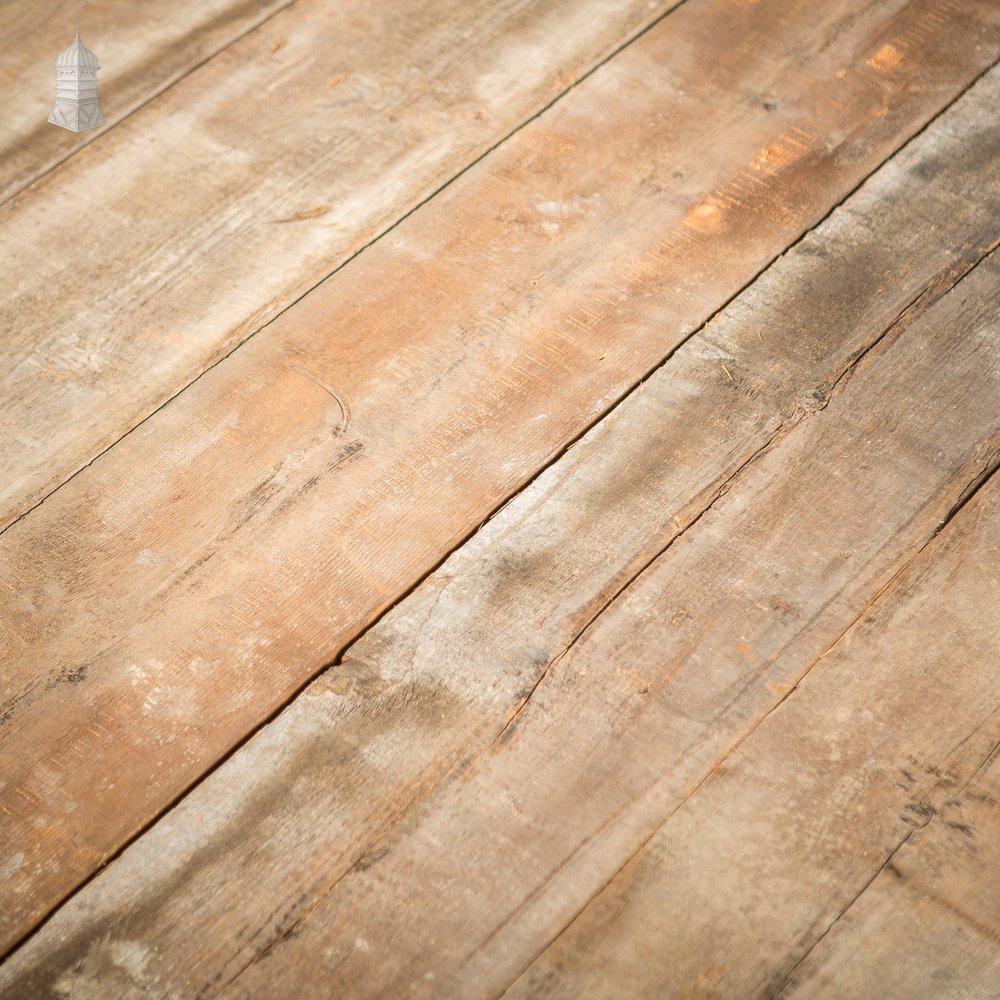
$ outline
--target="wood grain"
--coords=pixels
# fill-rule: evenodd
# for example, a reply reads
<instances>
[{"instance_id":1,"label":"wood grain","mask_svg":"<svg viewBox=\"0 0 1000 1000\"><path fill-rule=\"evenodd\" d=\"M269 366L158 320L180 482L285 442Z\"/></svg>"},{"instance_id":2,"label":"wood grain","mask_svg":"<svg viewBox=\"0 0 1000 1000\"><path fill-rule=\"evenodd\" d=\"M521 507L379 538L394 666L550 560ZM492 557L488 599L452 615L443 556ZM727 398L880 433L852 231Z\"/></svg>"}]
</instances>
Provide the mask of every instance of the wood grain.
<instances>
[{"instance_id":1,"label":"wood grain","mask_svg":"<svg viewBox=\"0 0 1000 1000\"><path fill-rule=\"evenodd\" d=\"M97 138L240 37L260 25L279 10L290 5L291 0L174 0L170 4L149 0L113 0L85 5L67 0L21 0L0 5L0 34L4 48L2 82L4 99L3 133L0 139L0 205ZM73 40L79 15L82 41L95 51L102 65L97 82L106 128L74 133L47 124L55 93L55 59Z\"/></svg>"},{"instance_id":2,"label":"wood grain","mask_svg":"<svg viewBox=\"0 0 1000 1000\"><path fill-rule=\"evenodd\" d=\"M997 762L1000 733L995 712L967 742L980 744L992 736L993 743L984 749L989 755L976 775L963 785L961 768L950 765L933 792L928 823L912 833L798 969L783 996L869 997L876 994L888 998L947 997L988 998L995 995L1000 976L1000 910L997 888L1000 871L1000 785ZM968 628L980 634L995 620L988 612L998 601L995 572L997 553L994 548L992 562L979 569L994 584ZM979 668L996 663L997 637L994 629L993 640ZM955 660L948 650L941 662L950 666ZM996 670L987 674L994 682L994 706ZM950 786L951 797L939 794Z\"/></svg>"},{"instance_id":3,"label":"wood grain","mask_svg":"<svg viewBox=\"0 0 1000 1000\"><path fill-rule=\"evenodd\" d=\"M341 650L363 628L798 235L998 54L1000 10L973 2L936 34L938 2L873 4L857 15L852 4L771 3L735 10L724 0L683 6L355 262L309 295L5 534L0 545L0 578L16 598L3 609L4 786L0 791L0 833L19 863L6 882L2 940L10 944ZM893 39L908 46L905 65L883 73L868 65ZM645 153L621 160L621 143ZM734 45L746 58L720 60ZM733 184L753 185L738 199Z\"/></svg>"},{"instance_id":4,"label":"wood grain","mask_svg":"<svg viewBox=\"0 0 1000 1000\"><path fill-rule=\"evenodd\" d=\"M635 0L449 0L439 3L299 0L173 86L157 100L0 210L0 236L5 248L5 292L0 321L8 363L0 376L8 429L0 448L0 528L38 502L135 425L548 102L670 4Z\"/></svg>"},{"instance_id":5,"label":"wood grain","mask_svg":"<svg viewBox=\"0 0 1000 1000\"><path fill-rule=\"evenodd\" d=\"M573 669L560 655L627 581L683 533L684 541L671 548L658 576L688 581L679 637L659 636L646 645L670 660L671 643L711 646L712 634L698 639L721 608L728 622L749 620L781 651L770 670L750 670L742 654L718 669L751 686L742 712L754 713L778 695L803 657L836 633L850 613L935 525L958 497L966 474L963 448L978 458L975 418L956 433L950 394L936 400L919 419L920 429L899 448L871 399L883 391L885 358L859 390L844 373L881 336L879 351L928 327L915 321L995 237L988 222L997 216L992 114L1000 82L994 73L746 292L663 370L486 526L344 658L56 916L7 966L6 990L60 983L215 994L246 967L246 976L264 993L271 966L284 971L297 933L326 934L325 899L344 884L398 872L416 848L382 840L386 827L450 772L455 777L433 800L432 822L480 814L452 807L487 781L476 759L530 697L529 721L539 704L561 705L541 684L554 663L554 673ZM725 520L699 545L703 511L732 486L734 475L772 440L796 461L772 459L783 471L772 491L795 502L768 503L768 471L756 476L755 495L762 509L736 558L788 560L784 584L767 578L762 613L750 594L700 594L698 581L721 561L729 577L737 575ZM628 713L642 681L596 648L588 660L607 664L568 699L552 727L566 740L531 744L517 759L538 774L573 775L577 750L568 736L598 711ZM394 897L368 881L378 916L362 908L355 931L329 935L317 952L400 931L400 961L407 961L415 934L436 933L435 917L457 888L449 884L428 908L395 907ZM492 844L459 874L486 904L532 890L536 869L491 860ZM829 470L852 448L861 422L868 455L886 454L891 443L904 466L832 491ZM488 946L478 960L496 967L480 981L506 984L546 938ZM471 847L454 831L428 846L425 832L420 873L450 870L449 845L458 844L454 867L483 840L475 828ZM592 766L581 768L552 799L552 815L562 816L565 796L608 807L607 795L592 788ZM996 375L965 359L955 374L973 404L994 388ZM932 363L926 342L916 342L893 365L894 387ZM791 561L799 551L787 539L804 517L818 542L808 549L812 566L798 571ZM687 767L709 767L715 739L725 749L734 720L725 720ZM431 949L445 968L453 953L441 943L479 940L476 919ZM381 972L355 976L360 994L385 987ZM898 485L922 455L932 469L915 484ZM831 503L843 522L836 538L825 538L825 516ZM552 829L545 837L549 864L566 846ZM838 543L854 531L859 555L845 560ZM504 805L523 794L501 769ZM882 519L868 513L891 495L898 507ZM487 756L493 776L507 746L497 743ZM749 501L724 500L742 524ZM413 928L392 927L396 917L419 911ZM524 817L521 839L547 826ZM673 632L676 614L663 612L656 627ZM391 966L378 946L370 961ZM842 420L847 393L860 392ZM602 706L605 690L624 703ZM693 665L685 692L700 682ZM456 995L479 995L468 983ZM509 814L494 829L509 832Z\"/></svg>"},{"instance_id":6,"label":"wood grain","mask_svg":"<svg viewBox=\"0 0 1000 1000\"><path fill-rule=\"evenodd\" d=\"M1000 621L990 610L1000 602L1000 476L995 475L806 678L721 764L505 996L510 997L771 997L777 995L908 998L991 997L1000 965L1000 910L995 889L1000 871L995 772L1000 726L1000 673L995 668ZM784 990L791 969L798 989Z\"/></svg>"},{"instance_id":7,"label":"wood grain","mask_svg":"<svg viewBox=\"0 0 1000 1000\"><path fill-rule=\"evenodd\" d=\"M826 408L775 444L567 648L543 668L535 685L485 752L455 763L445 781L373 842L348 872L336 878L223 994L252 998L279 984L299 997L320 997L331 976L352 996L495 996L560 932L667 817L684 802L734 745L795 688L934 533L987 469L1000 464L1000 327L1000 260L991 258L836 393ZM955 381L924 392L941 365ZM612 995L623 996L620 980L610 979Z\"/></svg>"}]
</instances>

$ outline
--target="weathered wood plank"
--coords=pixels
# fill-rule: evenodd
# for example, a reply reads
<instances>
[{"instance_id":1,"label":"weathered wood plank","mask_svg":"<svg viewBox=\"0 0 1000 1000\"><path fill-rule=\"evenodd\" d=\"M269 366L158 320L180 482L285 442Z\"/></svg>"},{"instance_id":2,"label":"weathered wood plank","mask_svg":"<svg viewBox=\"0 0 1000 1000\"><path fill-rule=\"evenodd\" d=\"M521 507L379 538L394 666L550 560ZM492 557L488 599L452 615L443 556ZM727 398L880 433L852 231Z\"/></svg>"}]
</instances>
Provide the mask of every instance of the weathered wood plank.
<instances>
[{"instance_id":1,"label":"weathered wood plank","mask_svg":"<svg viewBox=\"0 0 1000 1000\"><path fill-rule=\"evenodd\" d=\"M0 5L0 32L5 52L0 80L3 88L4 115L0 144L0 203L4 202L175 83L212 56L289 4L292 0L174 0L169 5L155 0L114 0L86 5L68 0L23 0ZM99 91L106 128L74 133L47 124L54 94L56 56L72 42L79 14L83 41L95 50L100 60Z\"/></svg>"},{"instance_id":2,"label":"weathered wood plank","mask_svg":"<svg viewBox=\"0 0 1000 1000\"><path fill-rule=\"evenodd\" d=\"M997 768L1000 731L995 714L974 736L981 745L992 727L992 755L969 783L948 797L940 795L941 788L958 784L950 768L934 793L934 812L927 825L912 835L800 967L783 996L885 997L889 1000L923 998L993 998L1000 982L1000 775ZM973 634L996 621L988 613L1000 600L995 577L998 553L994 548L993 560L979 570L994 583L988 602L979 607L979 620L968 623ZM997 632L979 667L993 679L995 694Z\"/></svg>"},{"instance_id":3,"label":"weathered wood plank","mask_svg":"<svg viewBox=\"0 0 1000 1000\"><path fill-rule=\"evenodd\" d=\"M36 503L160 405L539 109L674 0L649 6L648 0L449 0L437 3L300 0L171 88L161 98L0 210L0 237L5 249L5 292L0 318L7 361L0 376L8 432L0 450L0 528Z\"/></svg>"},{"instance_id":4,"label":"weathered wood plank","mask_svg":"<svg viewBox=\"0 0 1000 1000\"><path fill-rule=\"evenodd\" d=\"M270 949L244 970L224 995L257 997L278 983L297 996L318 997L332 974L350 996L494 996L509 984L714 768L732 746L794 688L889 580L927 541L986 466L1000 458L1000 259L990 258L849 383L821 413L772 446L716 504L544 670L530 695L486 752L456 766L450 778L380 838L302 914L288 936L272 936ZM431 676L447 691L447 677Z\"/></svg>"},{"instance_id":5,"label":"weathered wood plank","mask_svg":"<svg viewBox=\"0 0 1000 1000\"><path fill-rule=\"evenodd\" d=\"M508 993L509 998L715 996L770 997L780 993L790 971L821 941L796 974L790 995L893 998L990 997L1000 978L1000 856L996 775L980 771L1000 741L1000 617L992 612L1000 603L1000 479L996 474L798 687L733 751Z\"/></svg>"},{"instance_id":6,"label":"weathered wood plank","mask_svg":"<svg viewBox=\"0 0 1000 1000\"><path fill-rule=\"evenodd\" d=\"M1000 194L990 149L1000 75L993 74L746 292L705 333L681 349L664 369L485 528L288 709L66 907L7 966L5 987L40 989L64 975L81 986L92 979L125 990L130 984L128 953L144 957L136 988L216 992L260 955L279 950L408 803L426 792L468 752L490 745L550 665L621 586L697 517L753 454L824 403L831 387L887 326L895 337L991 242ZM769 675L751 671L757 701L779 696L766 683L785 683L807 651L837 634L837 624L933 527L959 494L963 450L975 440L975 403L996 379L975 360L968 384L951 388L973 403L958 429L947 391L925 412L905 450L911 462L931 453L930 471L889 517L867 515L898 483L892 467L840 500L822 475L850 443L837 406L806 423L812 430L795 452L807 468L814 454L827 455L825 467L808 475L793 509L809 509L810 485L824 503L850 507L861 556L844 561L839 537L821 540L809 572L821 579L812 589L802 579L776 608L768 590L766 616L778 615L787 648ZM849 412L872 436L864 446L875 455L887 437L868 407L883 386L877 371ZM783 547L788 532L760 516L755 531L775 536L755 551L751 539L740 550L753 561ZM531 890L518 865L492 866L487 855L466 869ZM729 534L723 524L689 564L715 566ZM931 363L918 344L894 366L897 383L920 379L910 355ZM729 613L767 630L750 592ZM633 678L613 672L606 689L621 697ZM517 974L517 952L511 952L491 975ZM699 598L690 608L702 622L719 608ZM688 621L676 642L683 646L699 633L699 621ZM713 749L707 740L693 763L708 768ZM378 842L358 870L373 863L384 846ZM600 701L600 676L586 688ZM361 920L348 941L369 933ZM426 927L440 900L419 918ZM541 944L529 933L529 958ZM935 442L944 442L946 457L938 461ZM541 685L531 705L547 700ZM737 656L736 677L749 669ZM825 526L822 506L812 523Z\"/></svg>"},{"instance_id":7,"label":"weathered wood plank","mask_svg":"<svg viewBox=\"0 0 1000 1000\"><path fill-rule=\"evenodd\" d=\"M682 8L437 199L434 211L419 213L220 365L2 538L0 566L15 603L4 612L4 783L0 796L0 832L19 864L6 883L3 940L10 943L339 651L358 631L705 318L990 60L1000 47L1000 10L972 2L937 35L938 1L874 4L855 17L852 4L777 3L740 8L715 0ZM907 59L880 71L879 54L898 42ZM622 142L646 154L621 159ZM754 194L726 193L739 182ZM484 470L483 454L503 454ZM722 59L735 46L746 58Z\"/></svg>"}]
</instances>

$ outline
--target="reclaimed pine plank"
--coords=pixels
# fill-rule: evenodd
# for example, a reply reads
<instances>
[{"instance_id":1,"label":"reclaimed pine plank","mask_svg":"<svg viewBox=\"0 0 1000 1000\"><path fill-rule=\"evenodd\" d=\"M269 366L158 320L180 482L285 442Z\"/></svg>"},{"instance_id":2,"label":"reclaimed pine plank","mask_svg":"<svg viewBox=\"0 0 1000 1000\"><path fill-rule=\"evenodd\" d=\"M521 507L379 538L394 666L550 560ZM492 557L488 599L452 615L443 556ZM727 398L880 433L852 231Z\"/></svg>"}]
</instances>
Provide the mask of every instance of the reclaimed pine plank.
<instances>
[{"instance_id":1,"label":"reclaimed pine plank","mask_svg":"<svg viewBox=\"0 0 1000 1000\"><path fill-rule=\"evenodd\" d=\"M1000 736L1000 618L993 612L1000 604L1000 477L995 475L790 695L732 752L505 996L509 998L775 996L923 998L991 998L1000 979L1000 820L996 750Z\"/></svg>"},{"instance_id":2,"label":"reclaimed pine plank","mask_svg":"<svg viewBox=\"0 0 1000 1000\"><path fill-rule=\"evenodd\" d=\"M0 448L0 528L32 507L129 430L550 101L675 0L650 6L648 0L447 0L439 3L299 0L173 86L155 102L0 209L5 285L0 324L7 363L0 374L7 432Z\"/></svg>"},{"instance_id":3,"label":"reclaimed pine plank","mask_svg":"<svg viewBox=\"0 0 1000 1000\"><path fill-rule=\"evenodd\" d=\"M223 755L336 656L359 632L532 475L999 54L1000 9L947 0L962 15L935 33L941 1L869 4L859 15L851 4L772 3L738 9L716 0L683 6L435 200L204 377L2 537L0 575L15 599L4 607L1 835L17 862L6 883L0 938L9 946ZM906 46L906 59L880 70L886 47ZM623 161L621 146L647 151Z\"/></svg>"},{"instance_id":4,"label":"reclaimed pine plank","mask_svg":"<svg viewBox=\"0 0 1000 1000\"><path fill-rule=\"evenodd\" d=\"M981 770L963 786L951 768L941 777L940 789L952 786L950 797L935 795L927 825L913 833L802 964L780 996L808 997L835 996L850 1000L878 995L889 1000L964 998L971 1000L996 996L1000 974L1000 730L995 713L974 736L980 745L992 729L992 744ZM998 553L994 547L992 561L979 568L993 589L980 609L979 621L967 622L968 634L981 633L990 608L1000 600L995 578ZM996 663L997 632L979 667ZM994 540L999 526L993 517Z\"/></svg>"},{"instance_id":5,"label":"reclaimed pine plank","mask_svg":"<svg viewBox=\"0 0 1000 1000\"><path fill-rule=\"evenodd\" d=\"M566 670L561 654L620 588L682 533L681 552L702 529L701 514L729 488L736 473L772 441L808 433L795 452L806 464L818 453L835 467L843 396L859 391L850 413L864 416L870 452L885 455L894 437L876 423L869 429L871 397L884 389L879 367L858 391L844 374L872 344L917 336L917 318L993 243L1000 190L992 147L1000 74L993 73L737 299L714 323L490 523L281 715L78 895L10 961L3 988L43 990L48 983L217 994L246 967L252 991L273 992L269 968L294 992L316 985L286 983L289 944L308 927L316 949L373 946L369 958L381 966L398 946L406 954L413 930L383 949L374 946L392 918L366 914L346 937L328 932L321 913L332 888L394 864L385 828L446 775L496 791L506 786L484 782L476 759L494 741L548 670ZM839 499L818 469L793 507L810 510L810 484L822 503L812 518L823 527L823 503L858 504L842 534L864 555L844 560L838 537L821 540L810 571L820 582L792 581L783 603L765 594L767 616L778 615L786 647L769 677L732 654L739 684L756 684L757 705L777 697L799 660L836 635L846 607L852 614L884 575L916 548L963 492L963 448L975 450L975 431L950 408L955 391L974 403L996 388L996 372L965 359L973 378L935 401L904 449L912 463L922 454L932 469L887 515L872 519L865 508L898 491L892 468ZM457 875L490 904L511 892L531 893L530 875L505 852L495 863L488 849ZM472 996L506 984L547 939L531 924L517 945L481 957L491 971L440 988ZM599 704L604 690L637 698L637 680L606 657L611 678L591 677L583 687ZM373 905L431 930L454 885L428 908L398 908L374 886ZM558 858L559 795L520 834L529 839L546 830ZM932 363L926 342L916 342L895 366L897 383L921 375L912 358ZM760 517L757 532L776 536L744 558L783 552L789 532ZM405 981L386 986L379 971L353 980L355 992L410 991ZM691 564L712 568L729 533L723 524ZM730 617L766 628L750 592L729 610ZM420 876L433 866L462 839L443 837L420 858ZM561 765L568 789L591 773L573 758ZM710 620L719 607L698 595L687 616ZM574 739L528 762L541 775ZM699 635L699 622L682 618L681 646ZM476 923L463 917L458 941L476 941ZM463 815L439 792L436 816ZM541 700L559 706L539 685L526 719ZM700 750L695 764L711 767L709 747ZM446 955L446 933L428 951ZM572 729L587 718L567 707ZM948 462L934 469L942 443ZM783 589L770 578L758 586Z\"/></svg>"},{"instance_id":6,"label":"reclaimed pine plank","mask_svg":"<svg viewBox=\"0 0 1000 1000\"><path fill-rule=\"evenodd\" d=\"M1000 465L1000 255L992 256L856 375L814 420L805 420L761 456L727 492L564 652L544 666L534 686L485 752L458 761L440 787L388 829L280 935L220 995L250 999L280 985L299 998L321 997L332 976L350 996L496 996L557 935L738 742L798 684L980 480L984 469ZM432 680L449 692L448 677L435 673ZM655 425L631 431L648 440Z\"/></svg>"},{"instance_id":7,"label":"reclaimed pine plank","mask_svg":"<svg viewBox=\"0 0 1000 1000\"><path fill-rule=\"evenodd\" d=\"M0 5L0 36L3 40L3 61L0 82L3 88L3 130L0 139L0 205L150 101L242 35L259 26L293 0L174 0L169 5L156 0L113 0L85 5L69 0L21 0ZM54 95L56 58L73 40L79 14L82 39L100 58L99 93L106 127L75 134L47 123Z\"/></svg>"}]
</instances>

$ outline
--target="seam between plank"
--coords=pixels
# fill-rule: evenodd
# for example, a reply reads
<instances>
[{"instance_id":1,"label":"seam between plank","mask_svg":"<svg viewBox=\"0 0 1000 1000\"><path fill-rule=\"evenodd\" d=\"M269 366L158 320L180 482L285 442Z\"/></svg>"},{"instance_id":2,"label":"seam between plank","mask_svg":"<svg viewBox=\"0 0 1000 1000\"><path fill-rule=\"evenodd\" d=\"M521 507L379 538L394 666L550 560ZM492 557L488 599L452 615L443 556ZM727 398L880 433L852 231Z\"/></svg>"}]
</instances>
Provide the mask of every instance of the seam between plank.
<instances>
[{"instance_id":1,"label":"seam between plank","mask_svg":"<svg viewBox=\"0 0 1000 1000\"><path fill-rule=\"evenodd\" d=\"M543 106L499 138L414 204L401 215L353 252L331 270L297 294L282 308L260 326L250 332L190 380L162 401L113 441L101 449L65 479L0 528L0 536L40 506L90 466L194 385L305 298L404 222L522 130L548 111L568 94L663 20L691 0L676 0L590 67Z\"/></svg>"},{"instance_id":2,"label":"seam between plank","mask_svg":"<svg viewBox=\"0 0 1000 1000\"><path fill-rule=\"evenodd\" d=\"M346 652L415 591L486 524L528 488L594 428L616 410L622 402L671 361L679 350L702 332L777 261L813 233L890 161L914 142L1000 63L997 59L982 70L831 205L826 212L768 260L705 319L645 373L613 399L611 403L550 457L517 488L500 501L476 527L462 535L457 542L346 642L338 655L296 686L291 693L202 772L120 844L97 867L59 900L0 956L1 965L41 929L59 911L192 792L286 710L318 678L341 662ZM689 0L678 0L609 53L536 113L491 146L416 205L288 305L285 309L252 333L77 470L73 474L0 530L0 535L31 512L134 431L314 289L394 229L523 128L531 123L604 65ZM381 839L388 830L382 830L376 839Z\"/></svg>"},{"instance_id":3,"label":"seam between plank","mask_svg":"<svg viewBox=\"0 0 1000 1000\"><path fill-rule=\"evenodd\" d=\"M0 202L1 207L19 196L66 163L83 150L101 139L193 73L197 71L235 44L265 25L278 15L286 11L296 4L299 0L290 0L226 42L219 48L209 53L198 61L163 83L159 89L152 92L118 119L99 132L87 137L82 144L48 165L30 179L23 186L9 192Z\"/></svg>"},{"instance_id":4,"label":"seam between plank","mask_svg":"<svg viewBox=\"0 0 1000 1000\"><path fill-rule=\"evenodd\" d=\"M561 651L548 662L524 698L508 717L496 735L484 748L483 755L488 754L496 744L504 740L544 680L613 604L631 588L635 582L654 566L677 541L698 523L737 482L744 472L779 439L786 437L805 419L826 409L835 392L841 392L853 373L882 343L890 342L929 308L952 291L988 258L1000 240L984 251L976 260L957 272L939 289L934 288L936 279L932 278L867 345L855 354L835 377L828 392L815 406L788 418L715 489L709 502L632 574L599 608ZM277 934L221 988L226 989L246 971L263 958L307 920L322 901L334 891L339 883L354 872L359 862L372 852L414 805L444 783L477 740L473 739L455 754L438 779L427 788L417 790L411 797L358 853L356 858L303 913ZM817 662L828 654L833 647L881 597L899 575L945 527L997 468L988 464L963 490L944 518L912 557L877 593L836 639L819 654L796 680L792 688L759 720L758 724L783 703ZM685 798L684 803L714 773L753 730L749 729ZM327 669L340 665L349 647ZM492 938L503 927L502 923L491 933ZM594 426L610 416L610 412L595 422ZM503 506L517 498L515 493ZM529 482L519 493L529 488ZM391 606L397 606L405 596ZM617 409L624 399L612 408ZM533 479L543 474L544 468Z\"/></svg>"},{"instance_id":5,"label":"seam between plank","mask_svg":"<svg viewBox=\"0 0 1000 1000\"><path fill-rule=\"evenodd\" d=\"M583 904L574 915L531 959L497 996L501 997L540 957L572 927L581 916L614 882L620 874L681 809L698 793L705 784L714 778L748 738L798 690L801 684L817 664L832 652L837 645L876 607L901 576L908 572L914 563L924 557L925 550L934 545L960 511L1000 470L1000 450L986 469L975 477L963 490L946 515L917 550L864 605L860 611L834 640L827 645L800 673L788 691L751 726L747 729L640 843L614 872ZM873 876L819 935L783 979L780 988L769 996L769 1000L774 1000L785 986L787 978L838 920L891 861L898 850L915 831L911 829L889 853ZM998 747L994 749L977 771L996 754Z\"/></svg>"}]
</instances>

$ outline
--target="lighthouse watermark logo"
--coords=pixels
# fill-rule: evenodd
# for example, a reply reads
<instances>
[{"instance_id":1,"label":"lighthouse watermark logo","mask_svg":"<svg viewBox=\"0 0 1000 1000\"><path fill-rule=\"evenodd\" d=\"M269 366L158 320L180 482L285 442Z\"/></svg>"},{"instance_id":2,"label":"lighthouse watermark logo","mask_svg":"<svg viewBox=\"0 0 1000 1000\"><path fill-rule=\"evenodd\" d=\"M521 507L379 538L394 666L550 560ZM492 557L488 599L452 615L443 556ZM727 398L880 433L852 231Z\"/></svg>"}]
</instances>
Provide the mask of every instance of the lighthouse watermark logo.
<instances>
[{"instance_id":1,"label":"lighthouse watermark logo","mask_svg":"<svg viewBox=\"0 0 1000 1000\"><path fill-rule=\"evenodd\" d=\"M60 54L56 61L56 93L53 107L48 119L49 123L77 132L105 124L100 108L97 90L97 73L100 67L97 56L81 42L78 25L74 42Z\"/></svg>"}]
</instances>

